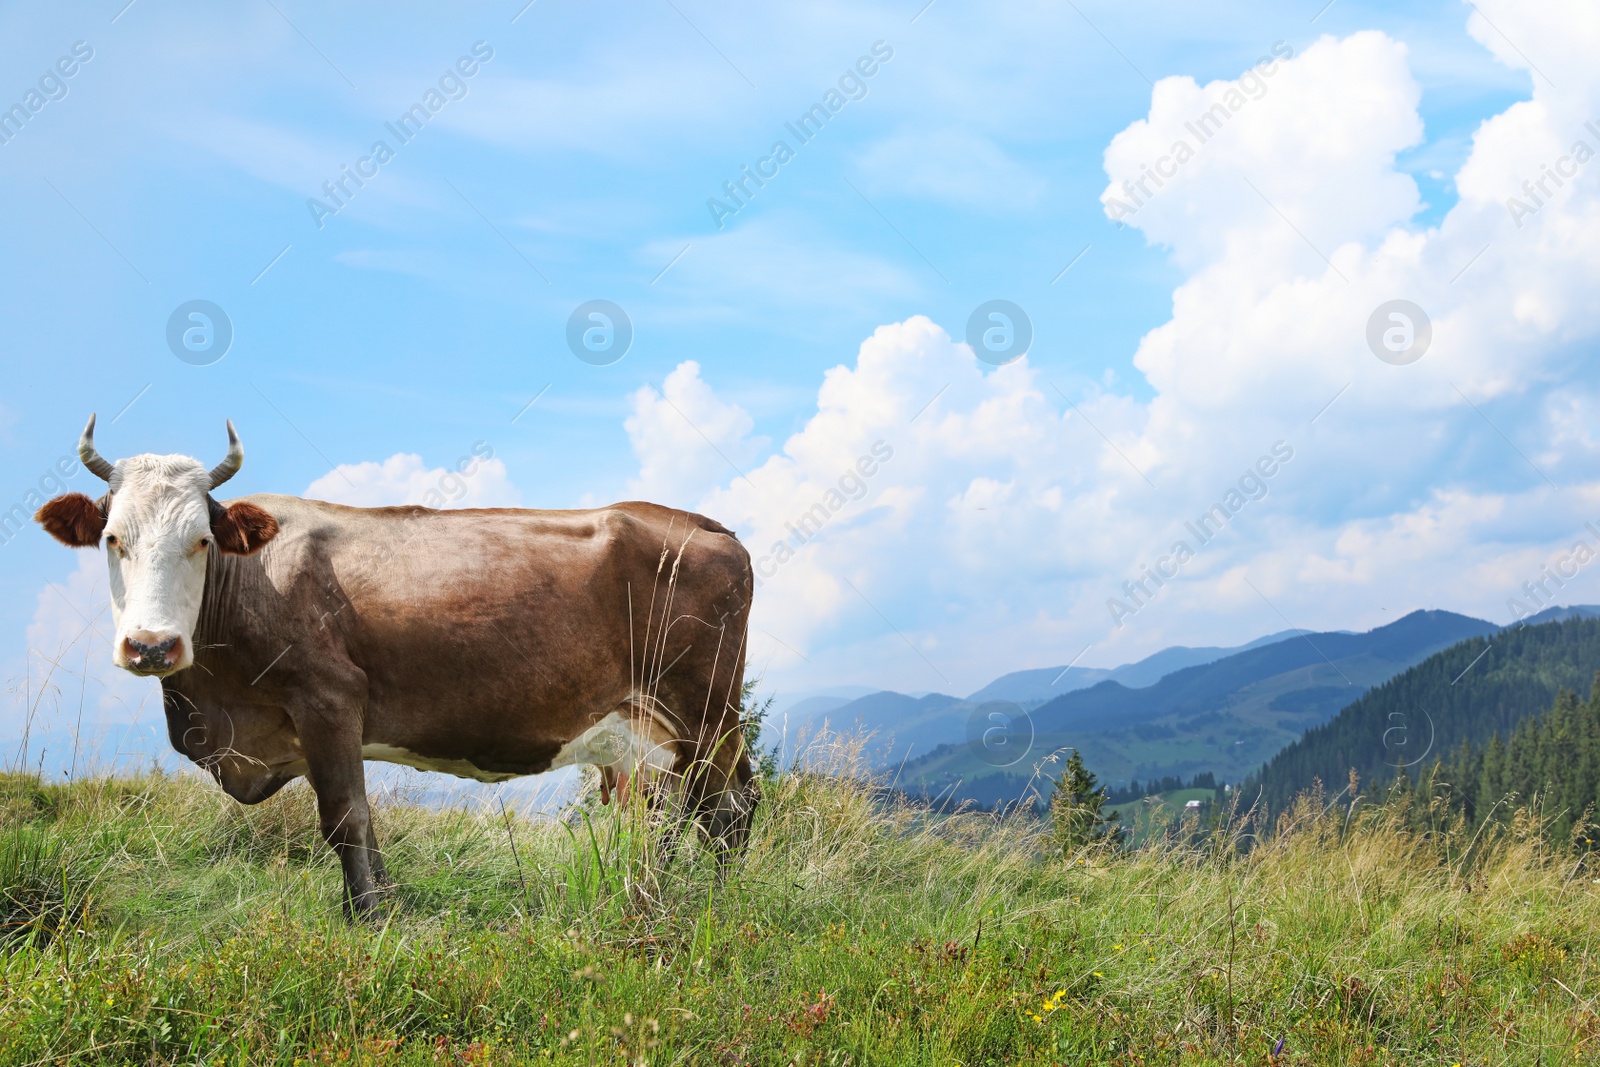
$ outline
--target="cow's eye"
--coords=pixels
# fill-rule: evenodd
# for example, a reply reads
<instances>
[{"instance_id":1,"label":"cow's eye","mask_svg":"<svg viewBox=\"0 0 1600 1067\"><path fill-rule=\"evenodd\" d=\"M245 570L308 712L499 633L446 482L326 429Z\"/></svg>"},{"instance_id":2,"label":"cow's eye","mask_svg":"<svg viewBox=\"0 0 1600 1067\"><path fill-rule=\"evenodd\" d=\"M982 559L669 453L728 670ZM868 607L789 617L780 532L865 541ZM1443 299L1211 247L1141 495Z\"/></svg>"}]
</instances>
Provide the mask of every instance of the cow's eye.
<instances>
[{"instance_id":1,"label":"cow's eye","mask_svg":"<svg viewBox=\"0 0 1600 1067\"><path fill-rule=\"evenodd\" d=\"M198 551L204 551L208 550L212 543L212 538L208 536L200 537L198 544Z\"/></svg>"}]
</instances>

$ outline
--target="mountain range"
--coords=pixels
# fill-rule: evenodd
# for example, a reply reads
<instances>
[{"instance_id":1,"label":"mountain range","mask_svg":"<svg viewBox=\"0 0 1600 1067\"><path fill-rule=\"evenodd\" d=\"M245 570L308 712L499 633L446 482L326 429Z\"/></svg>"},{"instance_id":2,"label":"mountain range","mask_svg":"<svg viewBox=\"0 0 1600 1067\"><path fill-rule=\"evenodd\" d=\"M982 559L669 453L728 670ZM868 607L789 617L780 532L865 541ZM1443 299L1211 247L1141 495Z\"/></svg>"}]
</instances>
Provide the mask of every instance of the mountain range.
<instances>
[{"instance_id":1,"label":"mountain range","mask_svg":"<svg viewBox=\"0 0 1600 1067\"><path fill-rule=\"evenodd\" d=\"M1232 648L1174 646L1157 652L1137 662L1110 669L1093 668L1055 667L1015 671L1000 677L967 697L968 701L1006 700L1016 702L1026 709L1037 706L1066 693L1090 687L1106 681L1116 682L1128 688L1141 688L1153 685L1167 675L1184 668L1207 664L1236 653L1275 643L1304 631L1287 630Z\"/></svg>"},{"instance_id":2,"label":"mountain range","mask_svg":"<svg viewBox=\"0 0 1600 1067\"><path fill-rule=\"evenodd\" d=\"M869 755L878 766L893 767L900 789L991 803L1014 800L1029 788L1042 759L1068 748L1079 748L1088 764L1107 784L1211 770L1219 781L1238 782L1312 728L1325 723L1364 694L1445 649L1502 630L1494 623L1446 611L1418 611L1366 633L1282 631L1234 648L1170 648L1116 669L1042 668L1009 672L965 697L934 693L917 696L885 690L852 699L843 696L803 701L789 708L790 738L826 721L831 729L870 733ZM1522 622L1519 627L1567 617L1600 617L1600 607L1553 608Z\"/></svg>"}]
</instances>

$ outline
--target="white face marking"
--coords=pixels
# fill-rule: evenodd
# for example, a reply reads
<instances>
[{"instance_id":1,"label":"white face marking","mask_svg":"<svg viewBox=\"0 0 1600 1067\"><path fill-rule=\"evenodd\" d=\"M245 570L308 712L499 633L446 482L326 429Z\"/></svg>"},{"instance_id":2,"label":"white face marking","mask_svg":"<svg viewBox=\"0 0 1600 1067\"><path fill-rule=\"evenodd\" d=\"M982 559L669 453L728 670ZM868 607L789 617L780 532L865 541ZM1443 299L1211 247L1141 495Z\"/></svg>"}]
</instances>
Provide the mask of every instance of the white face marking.
<instances>
[{"instance_id":1,"label":"white face marking","mask_svg":"<svg viewBox=\"0 0 1600 1067\"><path fill-rule=\"evenodd\" d=\"M114 624L113 663L131 671L123 641L133 632L180 638L180 657L167 671L135 673L172 673L193 663L193 636L203 596L211 534L208 502L209 475L199 462L188 457L143 455L118 461L111 482L111 504L105 529Z\"/></svg>"},{"instance_id":2,"label":"white face marking","mask_svg":"<svg viewBox=\"0 0 1600 1067\"><path fill-rule=\"evenodd\" d=\"M403 765L422 770L435 771L488 783L504 782L520 776L513 773L483 771L467 760L435 759L421 756L401 747L382 744L364 744L362 750L363 759Z\"/></svg>"}]
</instances>

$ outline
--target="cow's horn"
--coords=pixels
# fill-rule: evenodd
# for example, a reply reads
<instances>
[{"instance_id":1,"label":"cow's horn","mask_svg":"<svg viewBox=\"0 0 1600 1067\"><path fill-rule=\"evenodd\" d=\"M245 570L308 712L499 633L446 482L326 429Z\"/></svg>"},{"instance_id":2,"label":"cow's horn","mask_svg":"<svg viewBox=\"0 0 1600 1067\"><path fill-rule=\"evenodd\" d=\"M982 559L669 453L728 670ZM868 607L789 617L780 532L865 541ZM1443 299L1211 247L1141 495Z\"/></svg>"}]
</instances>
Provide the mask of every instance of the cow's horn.
<instances>
[{"instance_id":1,"label":"cow's horn","mask_svg":"<svg viewBox=\"0 0 1600 1067\"><path fill-rule=\"evenodd\" d=\"M113 473L113 464L104 459L94 447L93 438L96 421L96 415L92 413L80 439L78 453L81 461L87 470L103 480L109 482Z\"/></svg>"},{"instance_id":2,"label":"cow's horn","mask_svg":"<svg viewBox=\"0 0 1600 1067\"><path fill-rule=\"evenodd\" d=\"M232 422L228 419L227 424L229 447L225 459L210 471L210 488L215 489L230 479L241 469L244 456L243 449Z\"/></svg>"}]
</instances>

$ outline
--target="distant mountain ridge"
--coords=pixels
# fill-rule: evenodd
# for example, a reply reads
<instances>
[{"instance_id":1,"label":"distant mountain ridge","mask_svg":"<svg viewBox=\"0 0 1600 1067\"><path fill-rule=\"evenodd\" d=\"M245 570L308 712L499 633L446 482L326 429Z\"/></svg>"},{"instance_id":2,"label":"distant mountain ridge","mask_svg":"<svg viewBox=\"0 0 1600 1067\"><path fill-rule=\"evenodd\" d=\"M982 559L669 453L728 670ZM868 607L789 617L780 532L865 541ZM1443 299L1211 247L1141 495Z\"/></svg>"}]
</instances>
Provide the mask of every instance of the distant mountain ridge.
<instances>
[{"instance_id":1,"label":"distant mountain ridge","mask_svg":"<svg viewBox=\"0 0 1600 1067\"><path fill-rule=\"evenodd\" d=\"M1513 625L1518 626L1535 625L1552 621L1563 621L1575 618L1583 619L1600 618L1600 606L1584 605L1573 605L1571 606L1553 606L1540 611Z\"/></svg>"},{"instance_id":2,"label":"distant mountain ridge","mask_svg":"<svg viewBox=\"0 0 1600 1067\"><path fill-rule=\"evenodd\" d=\"M1274 643L1302 633L1298 630L1285 630L1236 647L1197 647L1175 646L1164 649L1133 663L1110 669L1065 666L1014 671L996 679L967 697L968 701L1010 700L1027 708L1072 691L1090 687L1104 681L1114 681L1130 688L1140 688L1152 685L1168 674L1184 668L1209 663L1235 653Z\"/></svg>"},{"instance_id":3,"label":"distant mountain ridge","mask_svg":"<svg viewBox=\"0 0 1600 1067\"><path fill-rule=\"evenodd\" d=\"M952 730L964 727L964 721L953 723L947 711L960 706L968 714L978 705L992 701L1010 701L1025 709L1045 703L1049 697L1110 681L1133 687L1153 685L1165 675L1188 666L1199 665L1305 633L1293 629L1272 634L1233 648L1171 646L1135 662L1110 669L1062 666L1015 671L999 677L965 698L936 693L914 696L890 690L863 693L853 699L834 695L809 695L781 711L786 738L802 732L813 732L825 722L835 729L854 729L877 735L882 744L876 754L880 762L890 763L920 755L952 739Z\"/></svg>"},{"instance_id":4,"label":"distant mountain ridge","mask_svg":"<svg viewBox=\"0 0 1600 1067\"><path fill-rule=\"evenodd\" d=\"M1469 638L1497 631L1495 623L1443 611L1416 611L1390 624L1359 634L1340 632L1308 634L1240 652L1217 661L1172 672L1152 686L1133 690L1112 680L1053 699L1032 711L1035 728L1043 732L1102 729L1110 721L1127 727L1168 714L1197 714L1218 710L1231 694L1259 680L1303 668L1331 667L1336 677L1327 679L1324 685L1335 686L1342 680L1353 698L1370 682L1358 683L1335 665L1337 661L1365 656L1396 664L1396 672L1423 655Z\"/></svg>"},{"instance_id":5,"label":"distant mountain ridge","mask_svg":"<svg viewBox=\"0 0 1600 1067\"><path fill-rule=\"evenodd\" d=\"M969 742L967 726L978 706L965 701L945 707L945 741L895 763L900 787L912 792L992 803L1013 801L1042 785L1034 766L1051 754L1073 747L1107 785L1210 772L1220 781L1239 782L1310 728L1323 723L1371 688L1466 637L1491 635L1501 629L1493 623L1445 611L1419 611L1367 632L1303 633L1170 673L1153 685L1134 689L1112 680L1062 695L1026 713L1024 730L1032 734L1031 744L1017 747L1018 761L1005 761ZM920 723L917 741L925 745L937 732ZM849 708L840 708L833 719L840 724Z\"/></svg>"}]
</instances>

